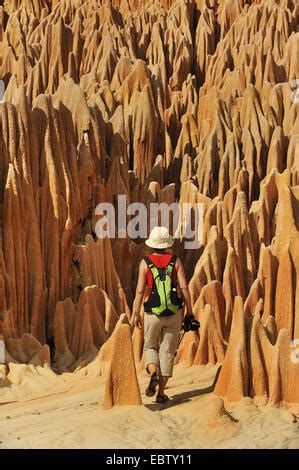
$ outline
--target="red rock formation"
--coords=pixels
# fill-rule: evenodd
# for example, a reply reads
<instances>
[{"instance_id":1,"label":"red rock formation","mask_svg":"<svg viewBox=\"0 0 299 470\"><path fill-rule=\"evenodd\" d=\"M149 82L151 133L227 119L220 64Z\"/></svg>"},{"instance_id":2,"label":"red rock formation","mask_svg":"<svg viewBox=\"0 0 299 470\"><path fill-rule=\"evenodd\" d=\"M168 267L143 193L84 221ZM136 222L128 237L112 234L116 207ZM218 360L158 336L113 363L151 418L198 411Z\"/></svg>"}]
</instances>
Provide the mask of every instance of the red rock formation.
<instances>
[{"instance_id":1,"label":"red rock formation","mask_svg":"<svg viewBox=\"0 0 299 470\"><path fill-rule=\"evenodd\" d=\"M55 313L54 324L55 358L55 367L60 371L69 368L75 369L79 361L86 360L87 357L93 357L97 351L111 335L118 320L118 316L106 293L97 286L93 285L83 289L76 308L69 297L63 301L58 302Z\"/></svg>"},{"instance_id":2,"label":"red rock formation","mask_svg":"<svg viewBox=\"0 0 299 470\"><path fill-rule=\"evenodd\" d=\"M214 312L209 304L206 304L205 308L200 318L201 323L200 338L197 351L194 360L194 364L202 364L200 365L209 364L214 365L218 362L222 362L224 358L225 354L225 346L220 335L218 330Z\"/></svg>"},{"instance_id":3,"label":"red rock formation","mask_svg":"<svg viewBox=\"0 0 299 470\"><path fill-rule=\"evenodd\" d=\"M126 315L122 315L116 328L110 340L111 344L110 366L108 374L103 405L104 410L110 408L116 405L141 405L141 399L134 360L131 333L131 329Z\"/></svg>"},{"instance_id":4,"label":"red rock formation","mask_svg":"<svg viewBox=\"0 0 299 470\"><path fill-rule=\"evenodd\" d=\"M200 336L186 334L177 356L187 364L222 361L227 341L228 347L218 385L218 392L232 399L247 395L269 397L270 402L298 401L295 380L298 366L289 365L287 343L299 335L298 215L299 211L298 107L290 83L298 77L298 39L295 0L219 2L193 0L123 1L16 0L0 2L0 80L4 80L6 91L0 109L0 332L16 350L18 358L27 362L33 359L27 342L43 347L54 337L56 345L56 366L61 369L78 367L81 358L94 357L112 332L118 315L124 312L129 316L135 290L138 262L145 253L143 245L128 238L96 241L95 225L98 220L94 210L99 202L112 202L117 209L117 195L124 194L128 202L174 202L203 203L203 244L198 250L184 250L178 240L175 247L185 263L195 314L203 321ZM135 358L140 360L142 340L135 332L134 343ZM236 350L242 356L234 360Z\"/></svg>"},{"instance_id":5,"label":"red rock formation","mask_svg":"<svg viewBox=\"0 0 299 470\"><path fill-rule=\"evenodd\" d=\"M31 364L35 366L44 366L46 363L49 367L51 365L50 354L50 350L48 345L43 345L38 341L31 335L25 333L21 339L9 338L5 341L6 351L6 361L9 362L9 361L16 362L24 364Z\"/></svg>"},{"instance_id":6,"label":"red rock formation","mask_svg":"<svg viewBox=\"0 0 299 470\"><path fill-rule=\"evenodd\" d=\"M246 345L245 315L244 313L242 300L238 295L235 300L233 315L233 320L231 328L230 339L228 347L218 381L216 386L215 393L218 395L227 397L231 401L236 401L248 394L248 363Z\"/></svg>"}]
</instances>

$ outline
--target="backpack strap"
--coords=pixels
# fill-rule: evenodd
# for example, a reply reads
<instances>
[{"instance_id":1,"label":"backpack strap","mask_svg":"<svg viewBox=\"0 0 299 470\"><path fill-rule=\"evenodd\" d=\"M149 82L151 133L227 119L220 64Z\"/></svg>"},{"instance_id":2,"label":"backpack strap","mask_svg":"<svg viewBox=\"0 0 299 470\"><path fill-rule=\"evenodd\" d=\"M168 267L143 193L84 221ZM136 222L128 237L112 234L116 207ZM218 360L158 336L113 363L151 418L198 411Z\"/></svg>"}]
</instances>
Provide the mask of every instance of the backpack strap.
<instances>
[{"instance_id":1,"label":"backpack strap","mask_svg":"<svg viewBox=\"0 0 299 470\"><path fill-rule=\"evenodd\" d=\"M174 254L171 258L168 264L163 268L158 269L148 256L145 256L144 259L148 267L152 273L153 277L153 283L155 286L155 281L158 276L160 275L160 271L162 270L166 270L167 269L170 276L172 276L172 272L176 262L177 258L178 257Z\"/></svg>"},{"instance_id":2,"label":"backpack strap","mask_svg":"<svg viewBox=\"0 0 299 470\"><path fill-rule=\"evenodd\" d=\"M152 265L153 267L154 265L153 263L148 256L146 256L143 258L146 263L147 264L150 269Z\"/></svg>"},{"instance_id":3,"label":"backpack strap","mask_svg":"<svg viewBox=\"0 0 299 470\"><path fill-rule=\"evenodd\" d=\"M177 258L177 256L175 255L173 255L169 263L166 268L167 268L168 273L171 278L172 282L173 285L173 281L172 276L173 271Z\"/></svg>"},{"instance_id":4,"label":"backpack strap","mask_svg":"<svg viewBox=\"0 0 299 470\"><path fill-rule=\"evenodd\" d=\"M177 260L177 256L175 254L173 255L172 256L172 257L167 267L171 267L171 273L173 269Z\"/></svg>"},{"instance_id":5,"label":"backpack strap","mask_svg":"<svg viewBox=\"0 0 299 470\"><path fill-rule=\"evenodd\" d=\"M155 283L156 278L160 276L159 270L150 259L147 255L146 257L145 255L144 260L146 263L152 274L153 278L153 286L151 286L156 288L156 281Z\"/></svg>"}]
</instances>

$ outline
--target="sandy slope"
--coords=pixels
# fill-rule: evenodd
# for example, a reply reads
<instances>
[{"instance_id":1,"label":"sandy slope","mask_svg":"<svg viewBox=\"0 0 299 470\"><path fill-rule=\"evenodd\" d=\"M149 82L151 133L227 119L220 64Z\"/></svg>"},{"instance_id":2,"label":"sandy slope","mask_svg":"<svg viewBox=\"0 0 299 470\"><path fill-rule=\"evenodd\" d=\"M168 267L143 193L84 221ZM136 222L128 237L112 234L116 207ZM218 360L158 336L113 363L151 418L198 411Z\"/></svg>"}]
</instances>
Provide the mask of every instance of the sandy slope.
<instances>
[{"instance_id":1,"label":"sandy slope","mask_svg":"<svg viewBox=\"0 0 299 470\"><path fill-rule=\"evenodd\" d=\"M142 396L144 407L117 407L108 411L102 411L102 405L105 377L84 377L74 374L53 375L50 370L35 369L23 371L20 385L13 384L10 388L2 388L0 396L0 447L5 448L244 448L299 448L299 427L292 414L288 411L271 407L257 408L250 399L246 399L233 408L228 410L230 414L217 420L212 419L216 399L211 392L217 368L194 366L188 369L176 365L174 378L169 382L168 394L172 397L169 405L156 405L153 399ZM143 392L147 376L142 371L138 378Z\"/></svg>"}]
</instances>

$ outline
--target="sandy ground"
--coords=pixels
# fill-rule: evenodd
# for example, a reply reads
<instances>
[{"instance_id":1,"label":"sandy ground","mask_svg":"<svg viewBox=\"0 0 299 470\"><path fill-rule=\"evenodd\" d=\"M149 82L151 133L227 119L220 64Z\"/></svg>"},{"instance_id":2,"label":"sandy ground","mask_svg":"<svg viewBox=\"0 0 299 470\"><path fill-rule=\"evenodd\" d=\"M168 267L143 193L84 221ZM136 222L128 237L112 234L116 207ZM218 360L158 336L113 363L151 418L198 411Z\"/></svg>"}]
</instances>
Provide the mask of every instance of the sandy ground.
<instances>
[{"instance_id":1,"label":"sandy ground","mask_svg":"<svg viewBox=\"0 0 299 470\"><path fill-rule=\"evenodd\" d=\"M259 408L249 399L245 399L233 407L226 404L227 415L215 421L212 417L216 399L212 392L214 382L218 367L197 366L187 369L178 365L166 391L171 398L168 404L161 405L155 404L154 399L145 397L144 392L148 378L144 372L139 372L139 380L142 393L143 406L128 406L116 407L110 410L102 410L105 377L85 377L78 374L65 374L57 376L50 370L25 366L18 366L11 372L14 381L11 387L0 388L0 448L167 448L171 449L192 448L299 448L299 424L293 414L289 411L268 406Z\"/></svg>"}]
</instances>

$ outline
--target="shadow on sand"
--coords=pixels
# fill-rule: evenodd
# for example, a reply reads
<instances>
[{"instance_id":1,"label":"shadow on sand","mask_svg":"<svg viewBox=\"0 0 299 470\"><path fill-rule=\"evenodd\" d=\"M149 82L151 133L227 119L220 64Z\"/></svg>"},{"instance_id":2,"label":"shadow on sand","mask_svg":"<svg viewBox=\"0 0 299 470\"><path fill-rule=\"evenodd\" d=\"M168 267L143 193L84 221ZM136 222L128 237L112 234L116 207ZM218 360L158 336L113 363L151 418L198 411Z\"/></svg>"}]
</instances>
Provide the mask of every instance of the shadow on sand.
<instances>
[{"instance_id":1,"label":"shadow on sand","mask_svg":"<svg viewBox=\"0 0 299 470\"><path fill-rule=\"evenodd\" d=\"M170 408L170 407L174 406L191 401L192 398L213 392L215 388L220 372L222 366L220 365L215 376L213 383L208 387L201 389L193 390L179 394L173 395L166 403L162 404L152 403L154 404L145 404L144 406L150 410L153 411Z\"/></svg>"}]
</instances>

